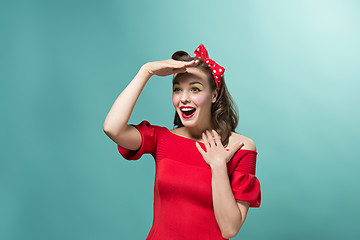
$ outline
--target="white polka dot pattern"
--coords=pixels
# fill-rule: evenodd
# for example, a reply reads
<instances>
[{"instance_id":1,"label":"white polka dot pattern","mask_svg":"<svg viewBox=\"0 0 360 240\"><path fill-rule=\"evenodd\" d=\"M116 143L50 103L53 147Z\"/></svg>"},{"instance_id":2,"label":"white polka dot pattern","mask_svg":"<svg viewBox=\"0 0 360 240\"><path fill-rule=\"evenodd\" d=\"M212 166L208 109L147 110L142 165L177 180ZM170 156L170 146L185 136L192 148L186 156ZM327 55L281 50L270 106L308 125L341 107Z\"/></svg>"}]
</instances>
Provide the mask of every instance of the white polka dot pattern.
<instances>
[{"instance_id":1,"label":"white polka dot pattern","mask_svg":"<svg viewBox=\"0 0 360 240\"><path fill-rule=\"evenodd\" d=\"M197 57L199 58L209 66L212 71L214 76L216 80L217 89L218 93L220 88L221 82L221 80L220 80L224 73L225 69L219 65L213 60L209 58L208 53L206 49L203 44L200 44L198 48L194 51L195 57Z\"/></svg>"}]
</instances>

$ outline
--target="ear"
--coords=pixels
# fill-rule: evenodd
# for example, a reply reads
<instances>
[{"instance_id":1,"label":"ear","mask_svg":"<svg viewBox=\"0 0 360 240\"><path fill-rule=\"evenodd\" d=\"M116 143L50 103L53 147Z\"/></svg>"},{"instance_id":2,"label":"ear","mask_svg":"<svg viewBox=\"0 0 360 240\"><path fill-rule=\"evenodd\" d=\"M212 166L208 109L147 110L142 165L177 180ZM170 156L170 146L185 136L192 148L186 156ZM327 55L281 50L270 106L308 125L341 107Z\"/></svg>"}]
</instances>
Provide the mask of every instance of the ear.
<instances>
[{"instance_id":1,"label":"ear","mask_svg":"<svg viewBox=\"0 0 360 240\"><path fill-rule=\"evenodd\" d=\"M212 98L212 103L215 103L217 99L217 91L215 91L217 90L213 91Z\"/></svg>"}]
</instances>

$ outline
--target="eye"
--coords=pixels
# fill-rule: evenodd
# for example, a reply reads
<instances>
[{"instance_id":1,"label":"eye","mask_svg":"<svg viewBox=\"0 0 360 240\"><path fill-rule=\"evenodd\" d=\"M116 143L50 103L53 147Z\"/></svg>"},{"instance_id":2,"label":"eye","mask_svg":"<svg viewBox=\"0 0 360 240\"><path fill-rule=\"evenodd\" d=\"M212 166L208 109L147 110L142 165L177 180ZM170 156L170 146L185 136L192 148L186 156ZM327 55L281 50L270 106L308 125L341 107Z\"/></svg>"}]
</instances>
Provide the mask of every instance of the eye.
<instances>
[{"instance_id":1,"label":"eye","mask_svg":"<svg viewBox=\"0 0 360 240\"><path fill-rule=\"evenodd\" d=\"M173 92L178 92L178 90L181 90L177 87L175 87L174 89L173 87Z\"/></svg>"},{"instance_id":2,"label":"eye","mask_svg":"<svg viewBox=\"0 0 360 240\"><path fill-rule=\"evenodd\" d=\"M199 92L201 90L199 88L195 87L191 89L193 90L197 90L194 92Z\"/></svg>"}]
</instances>

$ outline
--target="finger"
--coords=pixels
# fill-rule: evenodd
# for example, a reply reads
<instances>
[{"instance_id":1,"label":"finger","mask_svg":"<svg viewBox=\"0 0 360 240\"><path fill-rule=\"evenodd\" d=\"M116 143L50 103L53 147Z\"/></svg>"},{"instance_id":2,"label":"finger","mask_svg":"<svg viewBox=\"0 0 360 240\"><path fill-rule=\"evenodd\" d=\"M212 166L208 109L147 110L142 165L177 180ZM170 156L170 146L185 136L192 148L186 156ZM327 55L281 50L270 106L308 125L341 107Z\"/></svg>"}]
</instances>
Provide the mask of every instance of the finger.
<instances>
[{"instance_id":1,"label":"finger","mask_svg":"<svg viewBox=\"0 0 360 240\"><path fill-rule=\"evenodd\" d=\"M223 145L222 144L220 137L217 132L213 129L212 131L214 135L216 145L221 146L219 145Z\"/></svg>"},{"instance_id":2,"label":"finger","mask_svg":"<svg viewBox=\"0 0 360 240\"><path fill-rule=\"evenodd\" d=\"M172 64L176 64L183 65L183 64L187 65L195 62L193 61L195 60L189 61L180 61L174 60L176 61L172 62Z\"/></svg>"},{"instance_id":3,"label":"finger","mask_svg":"<svg viewBox=\"0 0 360 240\"><path fill-rule=\"evenodd\" d=\"M187 66L196 64L200 61L192 60L190 61L178 61L174 63L176 64L183 65Z\"/></svg>"},{"instance_id":4,"label":"finger","mask_svg":"<svg viewBox=\"0 0 360 240\"><path fill-rule=\"evenodd\" d=\"M202 136L206 149L208 150L209 146L210 148L210 143L208 141L207 136L203 131Z\"/></svg>"},{"instance_id":5,"label":"finger","mask_svg":"<svg viewBox=\"0 0 360 240\"><path fill-rule=\"evenodd\" d=\"M210 131L206 130L207 136L208 136L208 140L211 145L212 146L216 146L212 135L211 135Z\"/></svg>"},{"instance_id":6,"label":"finger","mask_svg":"<svg viewBox=\"0 0 360 240\"><path fill-rule=\"evenodd\" d=\"M195 59L192 60L187 63L190 64L195 64L199 63L199 60Z\"/></svg>"},{"instance_id":7,"label":"finger","mask_svg":"<svg viewBox=\"0 0 360 240\"><path fill-rule=\"evenodd\" d=\"M186 68L174 68L173 71L173 73L183 73L187 72Z\"/></svg>"},{"instance_id":8,"label":"finger","mask_svg":"<svg viewBox=\"0 0 360 240\"><path fill-rule=\"evenodd\" d=\"M174 63L170 64L169 68L170 67L175 68L185 68L187 65L183 62L179 63Z\"/></svg>"},{"instance_id":9,"label":"finger","mask_svg":"<svg viewBox=\"0 0 360 240\"><path fill-rule=\"evenodd\" d=\"M169 59L170 62L176 64L180 63L184 63L184 61L172 59Z\"/></svg>"},{"instance_id":10,"label":"finger","mask_svg":"<svg viewBox=\"0 0 360 240\"><path fill-rule=\"evenodd\" d=\"M239 143L234 146L231 150L232 155L236 153L236 151L237 151L244 146L244 143L240 141Z\"/></svg>"},{"instance_id":11,"label":"finger","mask_svg":"<svg viewBox=\"0 0 360 240\"><path fill-rule=\"evenodd\" d=\"M189 66L194 66L198 64L199 62L199 60L193 60L189 62L186 64Z\"/></svg>"},{"instance_id":12,"label":"finger","mask_svg":"<svg viewBox=\"0 0 360 240\"><path fill-rule=\"evenodd\" d=\"M201 155L204 155L205 153L205 152L202 148L198 142L195 142L195 144L197 148Z\"/></svg>"},{"instance_id":13,"label":"finger","mask_svg":"<svg viewBox=\"0 0 360 240\"><path fill-rule=\"evenodd\" d=\"M199 63L197 62L196 62L193 60L194 61L186 62L182 61L178 61L171 63L171 67L176 68L187 68L185 67L195 66L195 65Z\"/></svg>"}]
</instances>

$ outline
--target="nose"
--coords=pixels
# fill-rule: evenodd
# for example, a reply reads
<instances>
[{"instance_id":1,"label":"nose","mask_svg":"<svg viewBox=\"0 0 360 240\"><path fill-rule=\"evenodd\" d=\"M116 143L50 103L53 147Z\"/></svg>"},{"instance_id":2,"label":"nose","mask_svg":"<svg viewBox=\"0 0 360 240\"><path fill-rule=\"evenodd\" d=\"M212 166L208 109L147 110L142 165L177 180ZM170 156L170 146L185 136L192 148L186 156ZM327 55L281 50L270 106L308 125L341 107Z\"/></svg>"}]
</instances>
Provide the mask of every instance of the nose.
<instances>
[{"instance_id":1,"label":"nose","mask_svg":"<svg viewBox=\"0 0 360 240\"><path fill-rule=\"evenodd\" d=\"M181 102L185 103L190 101L188 92L187 91L183 91L182 95L181 96L181 100L180 98Z\"/></svg>"}]
</instances>

